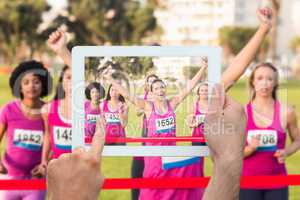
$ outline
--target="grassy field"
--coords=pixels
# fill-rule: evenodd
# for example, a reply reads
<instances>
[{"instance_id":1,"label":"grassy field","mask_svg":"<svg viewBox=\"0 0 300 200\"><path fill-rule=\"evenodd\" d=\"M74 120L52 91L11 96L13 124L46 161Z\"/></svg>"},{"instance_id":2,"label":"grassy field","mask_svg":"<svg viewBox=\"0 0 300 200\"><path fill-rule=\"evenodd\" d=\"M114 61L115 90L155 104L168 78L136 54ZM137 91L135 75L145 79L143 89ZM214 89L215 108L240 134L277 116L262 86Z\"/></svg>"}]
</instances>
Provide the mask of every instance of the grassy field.
<instances>
[{"instance_id":1,"label":"grassy field","mask_svg":"<svg viewBox=\"0 0 300 200\"><path fill-rule=\"evenodd\" d=\"M128 157L112 158L107 157L103 159L103 170L106 178L123 177L130 177L130 172L131 160L133 159ZM280 90L280 97L283 101L287 101L290 105L295 105L297 110L298 116L300 115L300 103L299 99L300 97L299 90L300 82L290 81L283 84ZM187 110L188 105L190 105L193 100L194 96L190 96L192 97L187 98L183 104L176 110L177 116L177 126L178 124L177 132L179 135L186 134L190 134L191 130L185 126L184 120ZM130 190L116 190L112 191L104 190L101 194L101 199L110 200L118 199L119 200L130 200ZM130 119L130 124L127 128L127 133L131 136L140 134L141 121L142 120L135 115L135 109L132 107L130 107L129 117ZM240 102L246 104L248 96L246 86L243 82L239 82L235 87L230 90L230 95ZM12 98L10 91L8 87L8 77L0 74L0 107ZM300 169L299 165L300 161L300 152L299 152L288 158L286 162L289 174L300 174ZM295 200L299 199L300 195L300 187L290 187L290 200ZM210 177L212 165L208 157L205 160L205 175ZM2 142L2 150L5 142ZM300 123L300 118L298 117L298 123Z\"/></svg>"}]
</instances>

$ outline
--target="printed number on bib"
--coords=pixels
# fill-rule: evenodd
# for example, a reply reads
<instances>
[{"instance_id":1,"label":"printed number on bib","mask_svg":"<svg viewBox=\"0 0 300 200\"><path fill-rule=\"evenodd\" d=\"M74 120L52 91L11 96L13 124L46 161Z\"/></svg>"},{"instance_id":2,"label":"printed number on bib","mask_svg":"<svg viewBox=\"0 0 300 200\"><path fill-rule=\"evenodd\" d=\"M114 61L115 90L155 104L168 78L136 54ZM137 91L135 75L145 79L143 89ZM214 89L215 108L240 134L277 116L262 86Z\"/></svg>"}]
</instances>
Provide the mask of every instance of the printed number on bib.
<instances>
[{"instance_id":1,"label":"printed number on bib","mask_svg":"<svg viewBox=\"0 0 300 200\"><path fill-rule=\"evenodd\" d=\"M276 149L278 140L277 133L275 130L250 130L249 132L248 130L247 142L249 143L251 142L251 138L260 135L260 140L259 145L257 149L259 151L275 151Z\"/></svg>"},{"instance_id":2,"label":"printed number on bib","mask_svg":"<svg viewBox=\"0 0 300 200\"><path fill-rule=\"evenodd\" d=\"M64 149L71 149L72 139L72 133L71 128L65 127L61 127L55 126L53 130L54 134L54 142L57 148Z\"/></svg>"},{"instance_id":3,"label":"printed number on bib","mask_svg":"<svg viewBox=\"0 0 300 200\"><path fill-rule=\"evenodd\" d=\"M19 147L31 150L36 151L40 150L42 145L43 139L43 131L32 130L16 129L14 132L14 136L13 141L14 145L18 146Z\"/></svg>"},{"instance_id":4,"label":"printed number on bib","mask_svg":"<svg viewBox=\"0 0 300 200\"><path fill-rule=\"evenodd\" d=\"M105 117L106 123L120 123L120 118L118 113L105 113Z\"/></svg>"},{"instance_id":5,"label":"printed number on bib","mask_svg":"<svg viewBox=\"0 0 300 200\"><path fill-rule=\"evenodd\" d=\"M87 121L90 123L96 123L96 122L100 117L100 115L98 114L87 114Z\"/></svg>"},{"instance_id":6,"label":"printed number on bib","mask_svg":"<svg viewBox=\"0 0 300 200\"><path fill-rule=\"evenodd\" d=\"M173 116L170 116L170 117L158 119L156 119L156 132L159 133L166 133L173 129L175 129L175 120Z\"/></svg>"}]
</instances>

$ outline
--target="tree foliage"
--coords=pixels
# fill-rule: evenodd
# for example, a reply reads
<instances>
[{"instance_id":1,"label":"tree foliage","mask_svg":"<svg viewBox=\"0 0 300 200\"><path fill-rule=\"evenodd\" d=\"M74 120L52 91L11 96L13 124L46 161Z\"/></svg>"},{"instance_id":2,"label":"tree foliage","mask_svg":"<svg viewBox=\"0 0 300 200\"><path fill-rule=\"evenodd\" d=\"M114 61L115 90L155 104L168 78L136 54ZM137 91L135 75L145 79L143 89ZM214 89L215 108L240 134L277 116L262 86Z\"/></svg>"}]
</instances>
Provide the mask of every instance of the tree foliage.
<instances>
[{"instance_id":1,"label":"tree foliage","mask_svg":"<svg viewBox=\"0 0 300 200\"><path fill-rule=\"evenodd\" d=\"M29 50L29 54L23 54L24 58L19 59L25 59L32 58L33 54L38 50L45 46L45 42L46 36L38 32L38 28L42 21L42 14L50 9L50 8L46 1L42 0L16 0L14 1L0 1L0 42L0 50L2 55L6 58L6 62L10 64L15 63L18 51L22 51L21 47Z\"/></svg>"}]
</instances>

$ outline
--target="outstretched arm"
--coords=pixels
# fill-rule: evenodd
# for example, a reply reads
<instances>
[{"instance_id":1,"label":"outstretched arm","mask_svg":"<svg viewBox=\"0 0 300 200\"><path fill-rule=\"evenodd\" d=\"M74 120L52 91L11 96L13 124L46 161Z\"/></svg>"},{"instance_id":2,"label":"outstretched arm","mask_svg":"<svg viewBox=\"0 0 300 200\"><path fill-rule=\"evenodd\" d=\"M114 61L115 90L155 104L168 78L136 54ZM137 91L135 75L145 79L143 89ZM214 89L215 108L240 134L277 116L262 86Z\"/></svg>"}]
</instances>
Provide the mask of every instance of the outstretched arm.
<instances>
[{"instance_id":1,"label":"outstretched arm","mask_svg":"<svg viewBox=\"0 0 300 200\"><path fill-rule=\"evenodd\" d=\"M259 19L261 23L259 28L254 35L247 44L239 53L235 58L228 68L225 71L222 75L222 79L225 89L226 90L227 90L240 78L254 58L262 43L264 39L271 27L272 15L271 9L267 8L257 10L257 14Z\"/></svg>"},{"instance_id":2,"label":"outstretched arm","mask_svg":"<svg viewBox=\"0 0 300 200\"><path fill-rule=\"evenodd\" d=\"M133 94L130 94L128 90L125 88L117 81L112 77L113 70L111 68L107 68L103 73L104 78L111 84L112 84L121 95L125 98L129 100L129 101L140 109L144 109L145 104L145 100L144 100Z\"/></svg>"},{"instance_id":3,"label":"outstretched arm","mask_svg":"<svg viewBox=\"0 0 300 200\"><path fill-rule=\"evenodd\" d=\"M65 32L61 29L58 29L50 35L47 42L48 46L62 59L64 63L70 67L71 67L71 54L66 45L67 45L67 37Z\"/></svg>"},{"instance_id":4,"label":"outstretched arm","mask_svg":"<svg viewBox=\"0 0 300 200\"><path fill-rule=\"evenodd\" d=\"M119 112L121 124L123 128L125 128L128 122L128 107L126 103L122 103L122 104L119 109Z\"/></svg>"},{"instance_id":5,"label":"outstretched arm","mask_svg":"<svg viewBox=\"0 0 300 200\"><path fill-rule=\"evenodd\" d=\"M170 103L174 110L186 97L187 97L199 82L203 76L207 67L207 58L203 58L202 60L201 67L197 73L193 78L193 79L189 81L184 89L177 95L172 99Z\"/></svg>"}]
</instances>

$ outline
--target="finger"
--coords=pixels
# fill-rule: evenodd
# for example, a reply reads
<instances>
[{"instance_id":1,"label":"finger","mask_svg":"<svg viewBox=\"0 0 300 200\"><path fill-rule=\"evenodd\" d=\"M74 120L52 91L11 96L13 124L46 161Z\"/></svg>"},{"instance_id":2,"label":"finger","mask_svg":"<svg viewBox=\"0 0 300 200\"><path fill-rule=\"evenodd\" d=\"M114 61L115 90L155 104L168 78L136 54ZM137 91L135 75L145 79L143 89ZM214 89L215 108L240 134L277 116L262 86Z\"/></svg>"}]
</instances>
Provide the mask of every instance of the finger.
<instances>
[{"instance_id":1,"label":"finger","mask_svg":"<svg viewBox=\"0 0 300 200\"><path fill-rule=\"evenodd\" d=\"M280 150L277 150L274 154L275 157L279 157L281 154Z\"/></svg>"},{"instance_id":2,"label":"finger","mask_svg":"<svg viewBox=\"0 0 300 200\"><path fill-rule=\"evenodd\" d=\"M58 31L57 30L54 34L56 39L57 38L60 36L60 32Z\"/></svg>"},{"instance_id":3,"label":"finger","mask_svg":"<svg viewBox=\"0 0 300 200\"><path fill-rule=\"evenodd\" d=\"M279 164L283 163L283 161L282 157L278 157L277 159L278 163L281 163Z\"/></svg>"},{"instance_id":4,"label":"finger","mask_svg":"<svg viewBox=\"0 0 300 200\"><path fill-rule=\"evenodd\" d=\"M35 167L35 168L31 170L31 174L35 174L39 171L38 167Z\"/></svg>"},{"instance_id":5,"label":"finger","mask_svg":"<svg viewBox=\"0 0 300 200\"><path fill-rule=\"evenodd\" d=\"M206 57L202 57L201 61L203 62L201 63L207 64L208 60L209 59L205 56Z\"/></svg>"},{"instance_id":6,"label":"finger","mask_svg":"<svg viewBox=\"0 0 300 200\"><path fill-rule=\"evenodd\" d=\"M63 36L64 32L62 28L58 28L58 32L61 36L62 34Z\"/></svg>"},{"instance_id":7,"label":"finger","mask_svg":"<svg viewBox=\"0 0 300 200\"><path fill-rule=\"evenodd\" d=\"M73 151L73 153L80 154L84 153L85 152L86 152L84 147L76 147Z\"/></svg>"},{"instance_id":8,"label":"finger","mask_svg":"<svg viewBox=\"0 0 300 200\"><path fill-rule=\"evenodd\" d=\"M208 113L220 113L222 112L225 101L225 94L224 87L220 84L215 84L212 89L212 92L209 100Z\"/></svg>"},{"instance_id":9,"label":"finger","mask_svg":"<svg viewBox=\"0 0 300 200\"><path fill-rule=\"evenodd\" d=\"M60 164L59 163L58 159L53 159L49 161L46 172L48 177L49 173L50 174L54 175L52 174L55 173L55 168L58 168L56 167Z\"/></svg>"},{"instance_id":10,"label":"finger","mask_svg":"<svg viewBox=\"0 0 300 200\"><path fill-rule=\"evenodd\" d=\"M100 161L101 159L102 152L104 147L105 140L105 136L104 125L102 120L98 120L97 123L96 132L93 138L93 140L91 146L90 151L89 151L95 158L96 159Z\"/></svg>"},{"instance_id":11,"label":"finger","mask_svg":"<svg viewBox=\"0 0 300 200\"><path fill-rule=\"evenodd\" d=\"M54 37L52 33L49 37L48 41L50 42L48 43L53 43L53 42Z\"/></svg>"}]
</instances>

